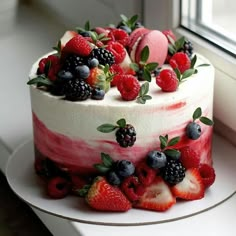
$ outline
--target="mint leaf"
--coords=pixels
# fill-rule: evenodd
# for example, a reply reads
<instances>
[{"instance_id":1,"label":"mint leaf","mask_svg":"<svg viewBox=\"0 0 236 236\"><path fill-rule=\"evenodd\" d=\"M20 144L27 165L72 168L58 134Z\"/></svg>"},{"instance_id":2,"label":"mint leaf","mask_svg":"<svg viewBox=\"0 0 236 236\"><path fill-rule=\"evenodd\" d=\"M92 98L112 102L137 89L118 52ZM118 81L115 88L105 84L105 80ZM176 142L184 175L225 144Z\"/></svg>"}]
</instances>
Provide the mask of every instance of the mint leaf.
<instances>
[{"instance_id":1,"label":"mint leaf","mask_svg":"<svg viewBox=\"0 0 236 236\"><path fill-rule=\"evenodd\" d=\"M113 160L112 159L108 154L102 153L101 154L101 158L103 163L105 167L111 168L113 164Z\"/></svg>"},{"instance_id":2,"label":"mint leaf","mask_svg":"<svg viewBox=\"0 0 236 236\"><path fill-rule=\"evenodd\" d=\"M197 56L195 54L194 56L191 60L191 67L189 67L193 69L197 60Z\"/></svg>"},{"instance_id":3,"label":"mint leaf","mask_svg":"<svg viewBox=\"0 0 236 236\"><path fill-rule=\"evenodd\" d=\"M189 77L195 73L195 69L189 69L185 71L184 72L182 75L181 80L185 79Z\"/></svg>"},{"instance_id":4,"label":"mint leaf","mask_svg":"<svg viewBox=\"0 0 236 236\"><path fill-rule=\"evenodd\" d=\"M158 65L158 63L152 62L147 64L146 63L145 67L147 70L151 72L152 71L156 69Z\"/></svg>"},{"instance_id":5,"label":"mint leaf","mask_svg":"<svg viewBox=\"0 0 236 236\"><path fill-rule=\"evenodd\" d=\"M201 64L196 67L201 67L210 66L210 64L204 63L205 64Z\"/></svg>"},{"instance_id":6,"label":"mint leaf","mask_svg":"<svg viewBox=\"0 0 236 236\"><path fill-rule=\"evenodd\" d=\"M160 144L160 146L162 150L166 148L167 146L168 139L167 138L163 136L159 136Z\"/></svg>"},{"instance_id":7,"label":"mint leaf","mask_svg":"<svg viewBox=\"0 0 236 236\"><path fill-rule=\"evenodd\" d=\"M180 138L179 136L173 138L168 142L168 146L173 146L179 142Z\"/></svg>"},{"instance_id":8,"label":"mint leaf","mask_svg":"<svg viewBox=\"0 0 236 236\"><path fill-rule=\"evenodd\" d=\"M211 126L215 123L210 119L206 117L202 116L201 118L200 116L200 121L206 125Z\"/></svg>"},{"instance_id":9,"label":"mint leaf","mask_svg":"<svg viewBox=\"0 0 236 236\"><path fill-rule=\"evenodd\" d=\"M150 71L148 71L144 66L143 73L143 79L149 82L151 82L151 78L152 80L151 75Z\"/></svg>"},{"instance_id":10,"label":"mint leaf","mask_svg":"<svg viewBox=\"0 0 236 236\"><path fill-rule=\"evenodd\" d=\"M138 64L134 63L130 63L129 65L131 69L132 69L136 72L140 71L139 70L139 68Z\"/></svg>"},{"instance_id":11,"label":"mint leaf","mask_svg":"<svg viewBox=\"0 0 236 236\"><path fill-rule=\"evenodd\" d=\"M176 49L173 45L169 44L168 45L168 52L173 55L174 54L176 53Z\"/></svg>"},{"instance_id":12,"label":"mint leaf","mask_svg":"<svg viewBox=\"0 0 236 236\"><path fill-rule=\"evenodd\" d=\"M113 131L118 127L112 124L102 124L104 125L99 125L101 126L97 127L97 130L103 133L109 133Z\"/></svg>"},{"instance_id":13,"label":"mint leaf","mask_svg":"<svg viewBox=\"0 0 236 236\"><path fill-rule=\"evenodd\" d=\"M193 118L193 122L194 121L199 118L201 117L202 113L202 111L200 107L198 107L194 112L192 118Z\"/></svg>"},{"instance_id":14,"label":"mint leaf","mask_svg":"<svg viewBox=\"0 0 236 236\"><path fill-rule=\"evenodd\" d=\"M179 51L183 46L185 42L185 38L183 35L182 37L178 39L175 43L176 50Z\"/></svg>"},{"instance_id":15,"label":"mint leaf","mask_svg":"<svg viewBox=\"0 0 236 236\"><path fill-rule=\"evenodd\" d=\"M118 126L122 128L124 128L126 125L126 120L123 118L121 118L121 119L117 121Z\"/></svg>"},{"instance_id":16,"label":"mint leaf","mask_svg":"<svg viewBox=\"0 0 236 236\"><path fill-rule=\"evenodd\" d=\"M95 164L93 165L94 167L95 168L101 173L105 174L106 173L111 169L107 167L102 164L98 163L100 164Z\"/></svg>"},{"instance_id":17,"label":"mint leaf","mask_svg":"<svg viewBox=\"0 0 236 236\"><path fill-rule=\"evenodd\" d=\"M28 85L32 85L34 84L44 86L49 86L53 84L48 78L42 75L40 75L32 79L27 82Z\"/></svg>"},{"instance_id":18,"label":"mint leaf","mask_svg":"<svg viewBox=\"0 0 236 236\"><path fill-rule=\"evenodd\" d=\"M153 98L149 95L145 95L141 98L145 99L145 102L147 100L151 100Z\"/></svg>"},{"instance_id":19,"label":"mint leaf","mask_svg":"<svg viewBox=\"0 0 236 236\"><path fill-rule=\"evenodd\" d=\"M141 61L145 63L148 59L149 57L149 47L147 45L142 49L141 54Z\"/></svg>"},{"instance_id":20,"label":"mint leaf","mask_svg":"<svg viewBox=\"0 0 236 236\"><path fill-rule=\"evenodd\" d=\"M170 156L168 157L177 158L175 157L180 156L180 151L175 149L168 149L164 150L165 155Z\"/></svg>"},{"instance_id":21,"label":"mint leaf","mask_svg":"<svg viewBox=\"0 0 236 236\"><path fill-rule=\"evenodd\" d=\"M139 95L142 96L148 93L149 89L149 84L150 83L146 82L143 84L142 85L140 89Z\"/></svg>"},{"instance_id":22,"label":"mint leaf","mask_svg":"<svg viewBox=\"0 0 236 236\"><path fill-rule=\"evenodd\" d=\"M137 99L138 103L143 104L147 103L146 102L145 98L144 100L143 97L138 97Z\"/></svg>"},{"instance_id":23,"label":"mint leaf","mask_svg":"<svg viewBox=\"0 0 236 236\"><path fill-rule=\"evenodd\" d=\"M132 16L129 20L130 24L132 25L136 24L135 23L138 19L138 15L136 15Z\"/></svg>"},{"instance_id":24,"label":"mint leaf","mask_svg":"<svg viewBox=\"0 0 236 236\"><path fill-rule=\"evenodd\" d=\"M85 24L84 29L85 31L89 31L90 29L90 22L88 20Z\"/></svg>"},{"instance_id":25,"label":"mint leaf","mask_svg":"<svg viewBox=\"0 0 236 236\"><path fill-rule=\"evenodd\" d=\"M128 20L128 19L125 15L121 14L120 16L123 21L127 22Z\"/></svg>"}]
</instances>

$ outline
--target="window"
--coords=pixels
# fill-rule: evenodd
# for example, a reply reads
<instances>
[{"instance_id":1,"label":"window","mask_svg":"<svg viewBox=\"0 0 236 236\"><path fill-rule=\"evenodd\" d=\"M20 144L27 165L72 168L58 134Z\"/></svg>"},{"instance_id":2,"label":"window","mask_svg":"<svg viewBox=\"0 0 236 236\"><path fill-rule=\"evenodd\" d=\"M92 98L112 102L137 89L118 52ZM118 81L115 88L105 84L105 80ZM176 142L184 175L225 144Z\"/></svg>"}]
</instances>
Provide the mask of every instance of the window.
<instances>
[{"instance_id":1,"label":"window","mask_svg":"<svg viewBox=\"0 0 236 236\"><path fill-rule=\"evenodd\" d=\"M236 55L235 51L236 47L236 36L234 23L236 22L236 0L230 0L226 1L220 0L166 0L149 0L144 2L144 17L145 25L155 29L172 29L179 36L184 36L191 40L194 46L195 51L203 55L208 58L215 68L214 110L214 118L230 128L236 136ZM232 9L232 15L230 13Z\"/></svg>"}]
</instances>

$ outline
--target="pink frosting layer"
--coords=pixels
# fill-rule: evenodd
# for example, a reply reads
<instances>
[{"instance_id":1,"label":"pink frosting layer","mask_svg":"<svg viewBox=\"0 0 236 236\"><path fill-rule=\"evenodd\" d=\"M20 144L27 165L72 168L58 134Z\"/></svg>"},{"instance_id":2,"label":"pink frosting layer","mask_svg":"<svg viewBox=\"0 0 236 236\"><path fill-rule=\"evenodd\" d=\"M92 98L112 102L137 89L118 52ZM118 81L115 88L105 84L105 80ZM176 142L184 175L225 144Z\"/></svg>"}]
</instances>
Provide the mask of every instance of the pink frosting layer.
<instances>
[{"instance_id":1,"label":"pink frosting layer","mask_svg":"<svg viewBox=\"0 0 236 236\"><path fill-rule=\"evenodd\" d=\"M157 138L150 144L143 146L134 144L134 146L127 148L123 148L119 146L115 139L115 134L114 136L114 140L85 140L66 136L48 129L38 118L33 112L33 124L34 134L35 154L36 158L44 158L46 157L57 163L60 167L65 168L72 172L78 172L81 174L90 174L95 172L93 165L101 162L101 152L108 153L113 159L113 154L116 154L114 159L124 159L132 161L135 164L145 158L145 157L148 152L159 148L159 143ZM186 122L178 127L178 129L170 131L168 134L170 137L181 136L181 140L175 148L179 148L188 145L195 149L201 156L201 162L204 163L212 164L211 153L212 128L204 125L202 127L202 136L197 140L191 140L186 137L184 130L186 126ZM157 137L164 134L157 134Z\"/></svg>"}]
</instances>

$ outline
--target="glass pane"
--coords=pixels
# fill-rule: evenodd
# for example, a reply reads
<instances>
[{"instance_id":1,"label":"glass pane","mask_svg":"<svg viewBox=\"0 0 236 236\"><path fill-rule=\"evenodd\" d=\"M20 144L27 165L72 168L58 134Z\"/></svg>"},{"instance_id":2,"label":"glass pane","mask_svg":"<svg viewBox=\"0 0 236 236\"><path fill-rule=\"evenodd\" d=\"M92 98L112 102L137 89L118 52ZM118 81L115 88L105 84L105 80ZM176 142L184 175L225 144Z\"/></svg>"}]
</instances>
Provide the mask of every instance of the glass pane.
<instances>
[{"instance_id":1,"label":"glass pane","mask_svg":"<svg viewBox=\"0 0 236 236\"><path fill-rule=\"evenodd\" d=\"M186 28L194 32L200 36L205 38L228 52L232 55L236 55L236 28L235 24L236 20L236 0L209 0L205 1L201 0L181 0L181 25Z\"/></svg>"}]
</instances>

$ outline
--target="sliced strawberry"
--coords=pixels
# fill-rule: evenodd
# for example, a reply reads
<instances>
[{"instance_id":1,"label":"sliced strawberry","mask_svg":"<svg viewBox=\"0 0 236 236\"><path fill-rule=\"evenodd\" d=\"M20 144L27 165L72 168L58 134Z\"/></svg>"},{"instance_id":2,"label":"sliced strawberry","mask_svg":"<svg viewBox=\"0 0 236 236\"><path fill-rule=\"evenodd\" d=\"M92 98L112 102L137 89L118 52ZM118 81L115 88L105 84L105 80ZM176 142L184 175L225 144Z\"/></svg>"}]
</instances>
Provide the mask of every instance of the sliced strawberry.
<instances>
[{"instance_id":1,"label":"sliced strawberry","mask_svg":"<svg viewBox=\"0 0 236 236\"><path fill-rule=\"evenodd\" d=\"M61 50L63 48L68 41L77 35L78 35L78 33L74 31L66 31L63 36L62 36L60 40L61 40Z\"/></svg>"},{"instance_id":2,"label":"sliced strawberry","mask_svg":"<svg viewBox=\"0 0 236 236\"><path fill-rule=\"evenodd\" d=\"M126 55L126 52L124 46L118 42L114 42L112 41L108 43L106 49L111 52L114 56L115 60L116 65L117 64L121 63L124 59Z\"/></svg>"},{"instance_id":3,"label":"sliced strawberry","mask_svg":"<svg viewBox=\"0 0 236 236\"><path fill-rule=\"evenodd\" d=\"M181 147L180 152L181 152L180 161L182 164L186 169L193 168L199 168L200 162L200 155L194 150L190 147L188 146L186 146L182 148Z\"/></svg>"},{"instance_id":4,"label":"sliced strawberry","mask_svg":"<svg viewBox=\"0 0 236 236\"><path fill-rule=\"evenodd\" d=\"M205 187L206 188L210 187L215 181L216 175L215 176L215 171L213 167L207 164L200 164L199 171L203 181L203 183Z\"/></svg>"},{"instance_id":5,"label":"sliced strawberry","mask_svg":"<svg viewBox=\"0 0 236 236\"><path fill-rule=\"evenodd\" d=\"M182 182L181 182L177 184L172 187L171 188L172 193L178 198L184 199L187 200L193 200L200 199L204 197L204 185L200 174L198 169L196 168L189 168L185 173L185 177Z\"/></svg>"},{"instance_id":6,"label":"sliced strawberry","mask_svg":"<svg viewBox=\"0 0 236 236\"><path fill-rule=\"evenodd\" d=\"M67 42L65 46L62 50L62 56L66 54L76 54L82 56L88 56L92 50L92 48L90 44L84 37L80 35L77 35L71 39Z\"/></svg>"},{"instance_id":7,"label":"sliced strawberry","mask_svg":"<svg viewBox=\"0 0 236 236\"><path fill-rule=\"evenodd\" d=\"M160 176L157 176L151 185L145 188L145 192L144 193L140 198L134 205L134 207L151 210L158 211L165 211L169 209L170 207L176 203L176 199L175 198L172 194L168 186Z\"/></svg>"},{"instance_id":8,"label":"sliced strawberry","mask_svg":"<svg viewBox=\"0 0 236 236\"><path fill-rule=\"evenodd\" d=\"M115 211L120 212L127 211L131 208L131 204L125 196L120 190L120 189L109 184L104 177L97 177L94 182L89 189L86 198L87 203L93 208L97 210L104 211Z\"/></svg>"}]
</instances>

